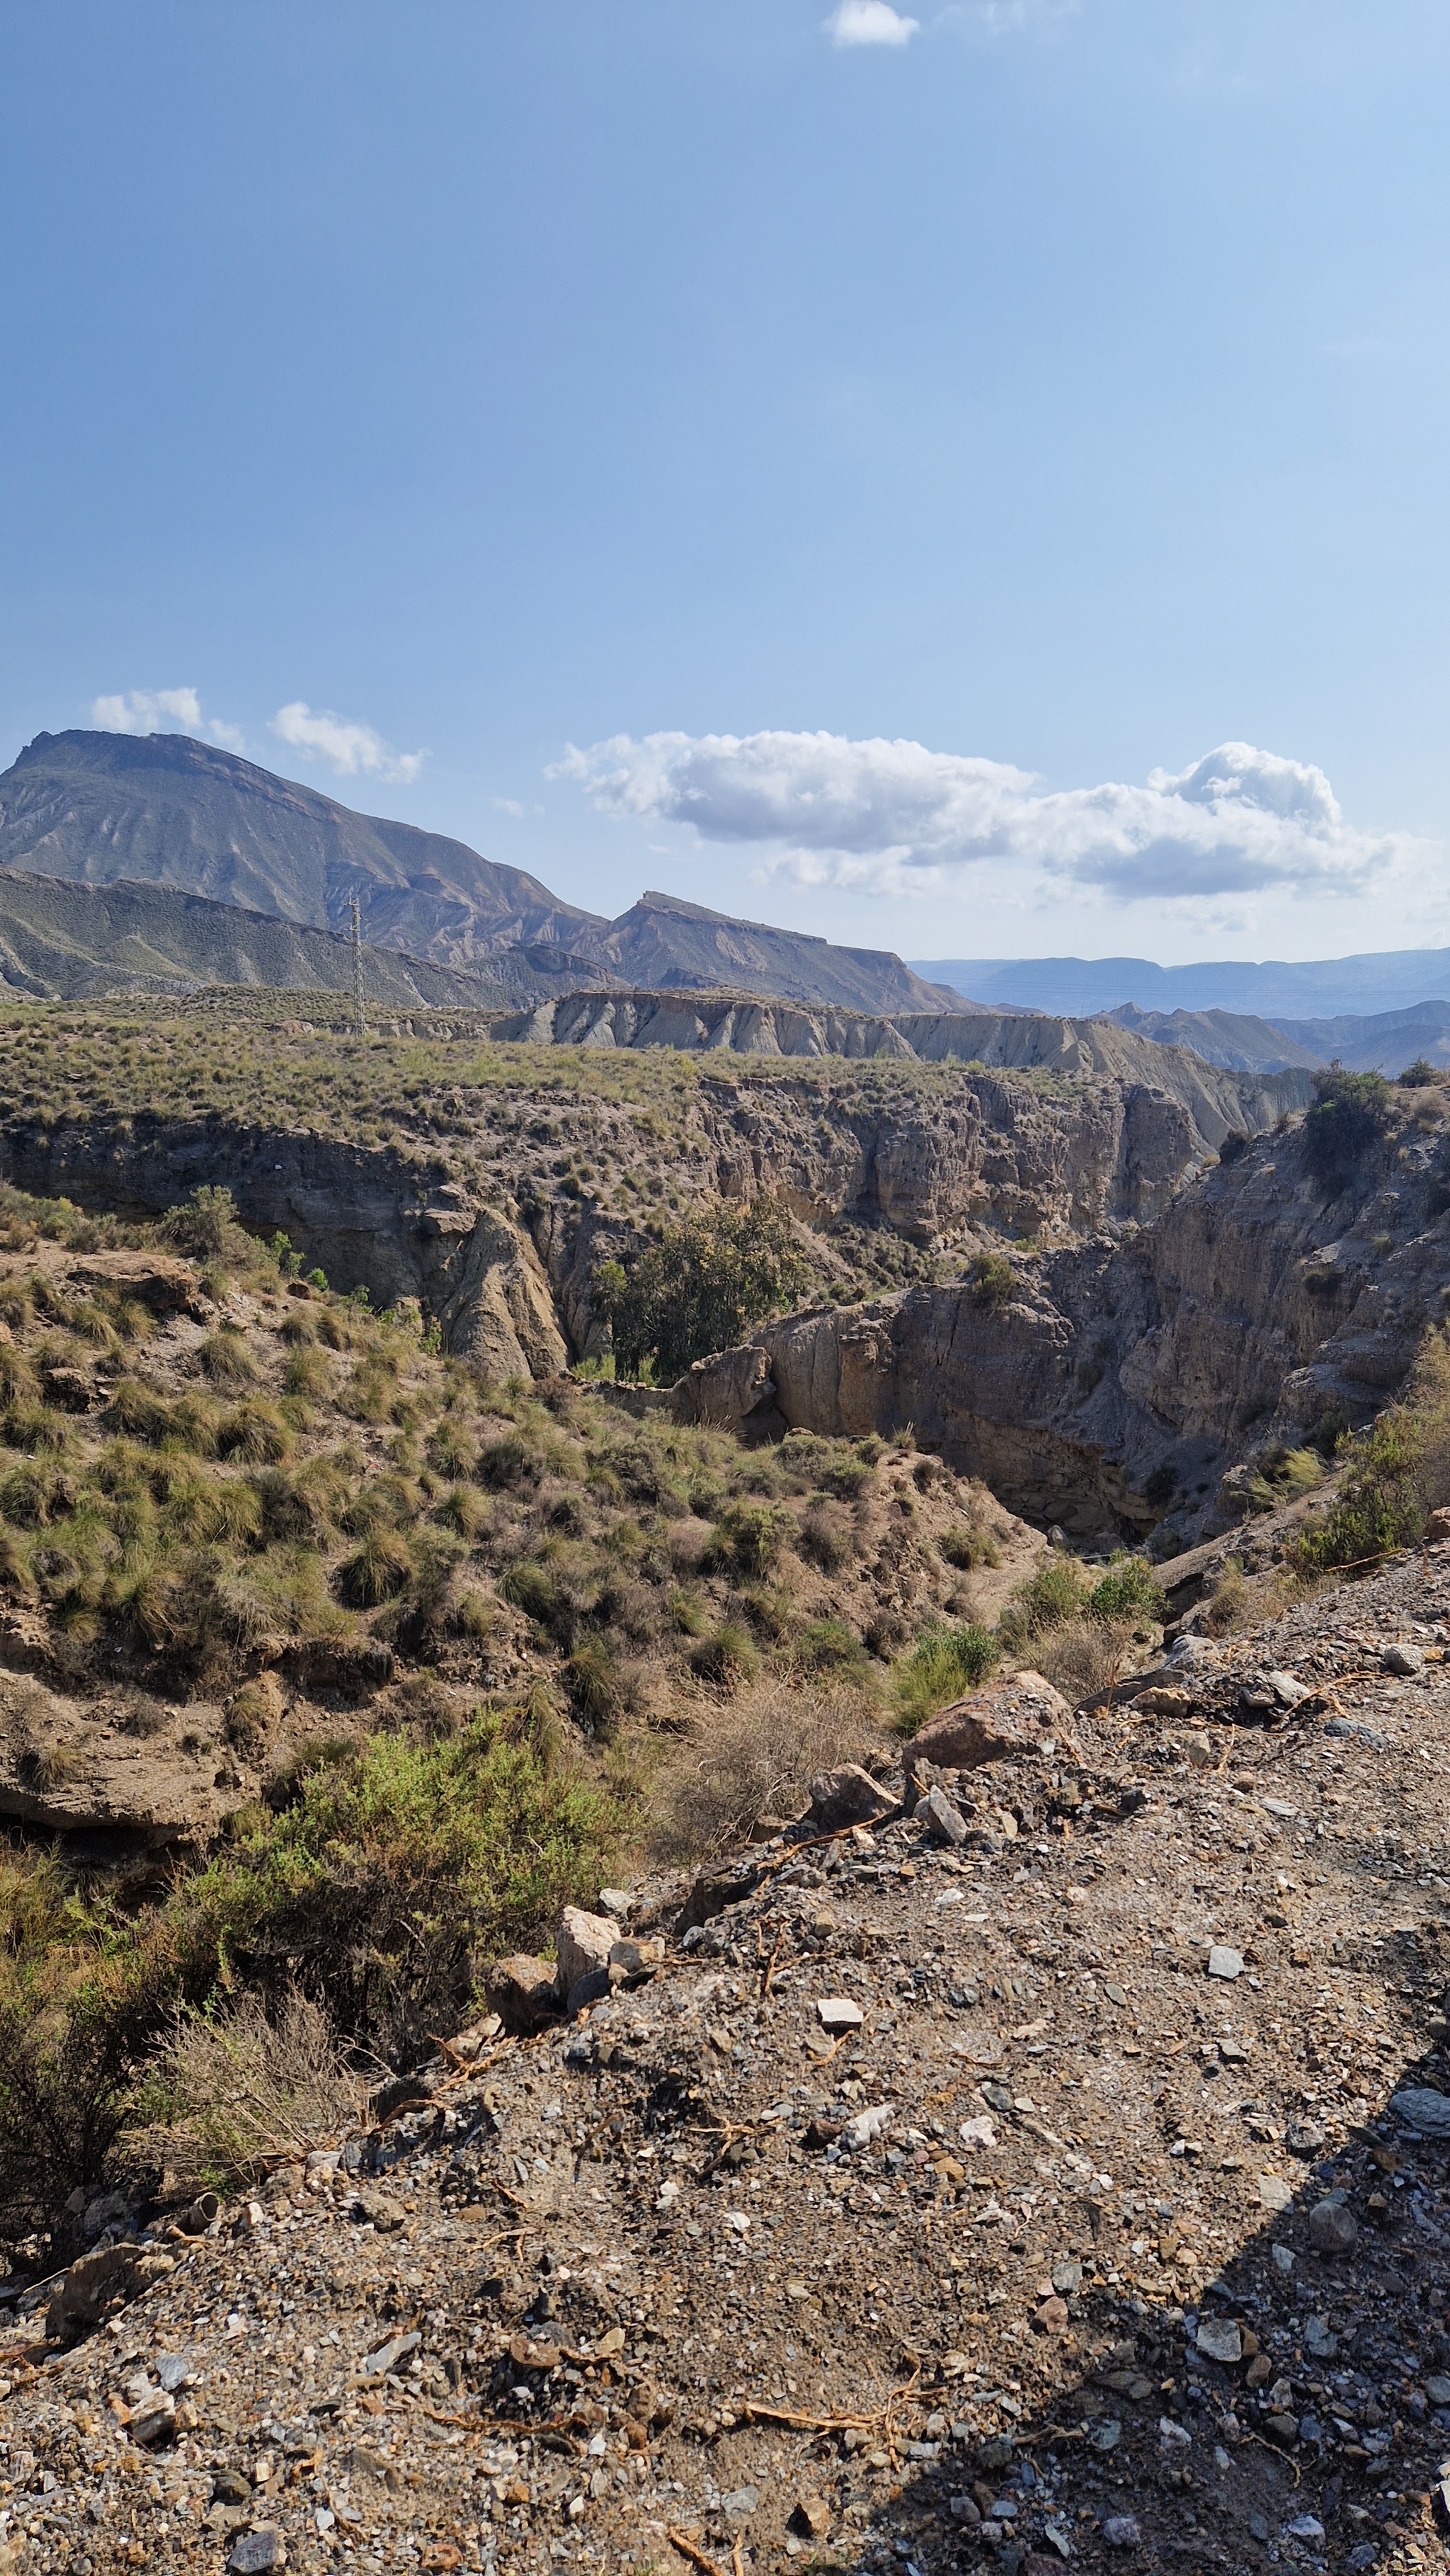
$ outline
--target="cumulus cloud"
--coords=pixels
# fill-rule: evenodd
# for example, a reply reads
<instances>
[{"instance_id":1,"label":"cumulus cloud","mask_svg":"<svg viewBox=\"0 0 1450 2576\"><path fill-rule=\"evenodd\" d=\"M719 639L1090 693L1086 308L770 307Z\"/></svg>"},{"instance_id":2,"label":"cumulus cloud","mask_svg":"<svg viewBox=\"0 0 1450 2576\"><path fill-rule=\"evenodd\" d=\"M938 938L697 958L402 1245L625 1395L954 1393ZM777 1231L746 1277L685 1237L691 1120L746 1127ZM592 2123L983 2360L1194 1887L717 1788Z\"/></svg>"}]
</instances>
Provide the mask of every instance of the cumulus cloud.
<instances>
[{"instance_id":1,"label":"cumulus cloud","mask_svg":"<svg viewBox=\"0 0 1450 2576\"><path fill-rule=\"evenodd\" d=\"M92 701L91 718L95 729L141 736L160 730L174 729L211 739L223 747L240 753L245 747L241 729L217 719L204 720L198 692L191 686L170 689L133 691L99 696Z\"/></svg>"},{"instance_id":2,"label":"cumulus cloud","mask_svg":"<svg viewBox=\"0 0 1450 2576\"><path fill-rule=\"evenodd\" d=\"M853 47L878 45L903 46L919 31L920 21L898 11L885 0L841 0L822 25L836 47Z\"/></svg>"},{"instance_id":3,"label":"cumulus cloud","mask_svg":"<svg viewBox=\"0 0 1450 2576\"><path fill-rule=\"evenodd\" d=\"M1226 743L1179 774L1156 769L1145 785L1112 783L1050 792L1029 772L990 759L932 751L912 741L854 740L826 733L772 731L748 735L618 737L567 753L552 774L575 779L605 813L688 824L707 841L761 846L802 881L891 891L942 883L950 872L1002 860L1123 899L1220 897L1272 888L1317 895L1360 892L1410 846L1398 836L1366 834L1347 823L1322 769L1239 743Z\"/></svg>"},{"instance_id":4,"label":"cumulus cloud","mask_svg":"<svg viewBox=\"0 0 1450 2576\"><path fill-rule=\"evenodd\" d=\"M307 757L325 762L340 776L371 775L396 783L413 784L427 756L426 750L399 754L368 724L345 719L330 711L312 709L300 699L283 706L271 720L271 729L284 742Z\"/></svg>"}]
</instances>

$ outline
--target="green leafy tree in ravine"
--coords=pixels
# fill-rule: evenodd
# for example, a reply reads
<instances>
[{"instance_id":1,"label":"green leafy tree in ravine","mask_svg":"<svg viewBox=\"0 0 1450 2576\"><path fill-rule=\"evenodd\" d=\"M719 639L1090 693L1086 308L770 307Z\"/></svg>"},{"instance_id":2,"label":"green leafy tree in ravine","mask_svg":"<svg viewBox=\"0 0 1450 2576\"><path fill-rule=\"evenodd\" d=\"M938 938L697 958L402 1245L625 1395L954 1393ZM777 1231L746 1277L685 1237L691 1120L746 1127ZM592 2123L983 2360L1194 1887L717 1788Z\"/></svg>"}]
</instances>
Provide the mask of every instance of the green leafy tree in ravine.
<instances>
[{"instance_id":1,"label":"green leafy tree in ravine","mask_svg":"<svg viewBox=\"0 0 1450 2576\"><path fill-rule=\"evenodd\" d=\"M610 1327L620 1373L634 1376L648 1360L661 1382L674 1382L695 1360L738 1343L751 1323L788 1307L804 1293L810 1274L783 1203L763 1197L745 1205L721 1204L668 1229L627 1268L616 1260L602 1263L595 1279L596 1305Z\"/></svg>"}]
</instances>

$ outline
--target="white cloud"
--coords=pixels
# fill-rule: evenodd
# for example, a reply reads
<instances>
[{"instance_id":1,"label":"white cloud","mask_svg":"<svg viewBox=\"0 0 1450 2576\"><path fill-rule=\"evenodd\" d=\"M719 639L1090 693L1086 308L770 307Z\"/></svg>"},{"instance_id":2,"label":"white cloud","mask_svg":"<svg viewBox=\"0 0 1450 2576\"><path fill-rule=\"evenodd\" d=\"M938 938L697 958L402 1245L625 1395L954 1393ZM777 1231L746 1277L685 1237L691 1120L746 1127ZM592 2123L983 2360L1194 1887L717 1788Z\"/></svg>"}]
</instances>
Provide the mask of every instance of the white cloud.
<instances>
[{"instance_id":1,"label":"white cloud","mask_svg":"<svg viewBox=\"0 0 1450 2576\"><path fill-rule=\"evenodd\" d=\"M880 45L904 46L919 29L920 21L899 12L885 0L839 0L839 4L822 25L837 48Z\"/></svg>"},{"instance_id":2,"label":"white cloud","mask_svg":"<svg viewBox=\"0 0 1450 2576\"><path fill-rule=\"evenodd\" d=\"M91 721L95 729L140 736L163 730L177 730L194 735L203 735L231 751L242 752L246 742L240 729L219 719L204 720L198 692L191 686L170 689L133 691L95 697L91 707Z\"/></svg>"},{"instance_id":3,"label":"white cloud","mask_svg":"<svg viewBox=\"0 0 1450 2576\"><path fill-rule=\"evenodd\" d=\"M517 819L523 818L525 811L523 804L515 799L495 795L491 801L495 809Z\"/></svg>"},{"instance_id":4,"label":"white cloud","mask_svg":"<svg viewBox=\"0 0 1450 2576\"><path fill-rule=\"evenodd\" d=\"M314 711L300 699L283 706L271 721L271 730L292 748L310 758L325 761L339 776L372 775L396 783L413 784L427 756L426 750L399 754L368 724L344 719L330 711Z\"/></svg>"},{"instance_id":5,"label":"white cloud","mask_svg":"<svg viewBox=\"0 0 1450 2576\"><path fill-rule=\"evenodd\" d=\"M606 813L691 825L705 841L760 845L801 881L890 892L943 884L953 871L995 861L1127 901L1237 896L1269 888L1314 895L1359 893L1412 847L1403 836L1364 833L1347 823L1323 770L1239 743L1226 743L1178 775L1154 770L1148 782L1048 791L1029 772L984 758L934 752L914 742L775 731L745 736L660 733L638 740L625 735L568 753L552 774L573 778Z\"/></svg>"}]
</instances>

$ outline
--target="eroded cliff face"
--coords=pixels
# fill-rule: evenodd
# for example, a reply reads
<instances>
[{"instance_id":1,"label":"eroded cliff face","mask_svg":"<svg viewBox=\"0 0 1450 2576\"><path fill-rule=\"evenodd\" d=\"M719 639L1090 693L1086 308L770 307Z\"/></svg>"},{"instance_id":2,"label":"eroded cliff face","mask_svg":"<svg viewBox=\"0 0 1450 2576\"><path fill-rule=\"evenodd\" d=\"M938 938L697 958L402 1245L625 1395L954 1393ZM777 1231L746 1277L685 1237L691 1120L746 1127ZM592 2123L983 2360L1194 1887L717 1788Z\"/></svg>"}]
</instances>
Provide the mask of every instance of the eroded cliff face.
<instances>
[{"instance_id":1,"label":"eroded cliff face","mask_svg":"<svg viewBox=\"0 0 1450 2576\"><path fill-rule=\"evenodd\" d=\"M734 1353L693 1373L678 1393L680 1409L728 1416L728 1386L751 1398L735 1412L762 1434L781 1424L857 1434L912 1426L918 1442L986 1481L1013 1508L1038 1521L1057 1521L1081 1543L1145 1534L1161 1521L1181 1540L1226 1527L1237 1505L1224 1474L1248 1458L1372 1416L1402 1385L1428 1324L1443 1318L1450 1295L1450 1231L1439 1174L1443 1147L1432 1130L1408 1127L1371 1154L1350 1187L1331 1196L1307 1167L1301 1129L1275 1136L1184 1188L1154 1224L1121 1241L1101 1238L1018 1262L1014 1292L1000 1304L986 1303L968 1282L921 1288L847 1312L816 1311L763 1326L753 1368Z\"/></svg>"},{"instance_id":2,"label":"eroded cliff face","mask_svg":"<svg viewBox=\"0 0 1450 2576\"><path fill-rule=\"evenodd\" d=\"M227 1185L249 1225L282 1232L338 1286L366 1285L376 1304L416 1296L440 1327L447 1347L502 1375L549 1373L599 1346L591 1283L601 1258L631 1254L642 1234L573 1175L572 1164L638 1151L630 1107L547 1094L548 1118L477 1133L467 1159L346 1143L310 1127L145 1118L9 1122L0 1143L3 1175L27 1190L156 1216L201 1183ZM1048 1084L964 1065L871 1088L831 1070L696 1083L671 1130L653 1136L651 1185L640 1211L774 1192L817 1234L822 1285L862 1285L841 1225L857 1228L856 1251L874 1228L915 1247L965 1255L1000 1235L1062 1243L1111 1227L1159 1218L1211 1150L1193 1109L1164 1088L1103 1073ZM1243 1120L1263 1122L1273 1104L1247 1085L1228 1102Z\"/></svg>"}]
</instances>

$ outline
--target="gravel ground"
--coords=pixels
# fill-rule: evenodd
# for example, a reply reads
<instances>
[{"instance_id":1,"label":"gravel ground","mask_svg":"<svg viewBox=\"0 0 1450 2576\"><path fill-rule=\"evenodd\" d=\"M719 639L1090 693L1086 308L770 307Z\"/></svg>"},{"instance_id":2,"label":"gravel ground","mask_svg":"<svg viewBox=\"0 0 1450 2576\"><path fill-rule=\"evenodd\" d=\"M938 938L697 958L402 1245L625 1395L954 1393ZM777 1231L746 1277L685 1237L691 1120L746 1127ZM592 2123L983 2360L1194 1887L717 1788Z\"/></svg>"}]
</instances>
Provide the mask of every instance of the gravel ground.
<instances>
[{"instance_id":1,"label":"gravel ground","mask_svg":"<svg viewBox=\"0 0 1450 2576\"><path fill-rule=\"evenodd\" d=\"M487 2039L473 2064L444 2056L391 2120L272 2180L193 2243L155 2224L145 2240L176 2267L70 2349L38 2343L47 2296L23 2301L0 2348L0 2568L469 2569L1003 2569L1439 2569L1437 2473L1450 2456L1450 2149L1390 2106L1409 2087L1450 2091L1442 2006L1449 1965L1450 1547L1412 1556L1219 1649L1192 1648L1149 1702L1071 1719L1044 1745L943 1786L960 1810L960 1843L911 1817L795 1850L781 1841L746 1854L656 1971L533 2039ZM631 1891L630 1929L673 1926L685 1883Z\"/></svg>"}]
</instances>

